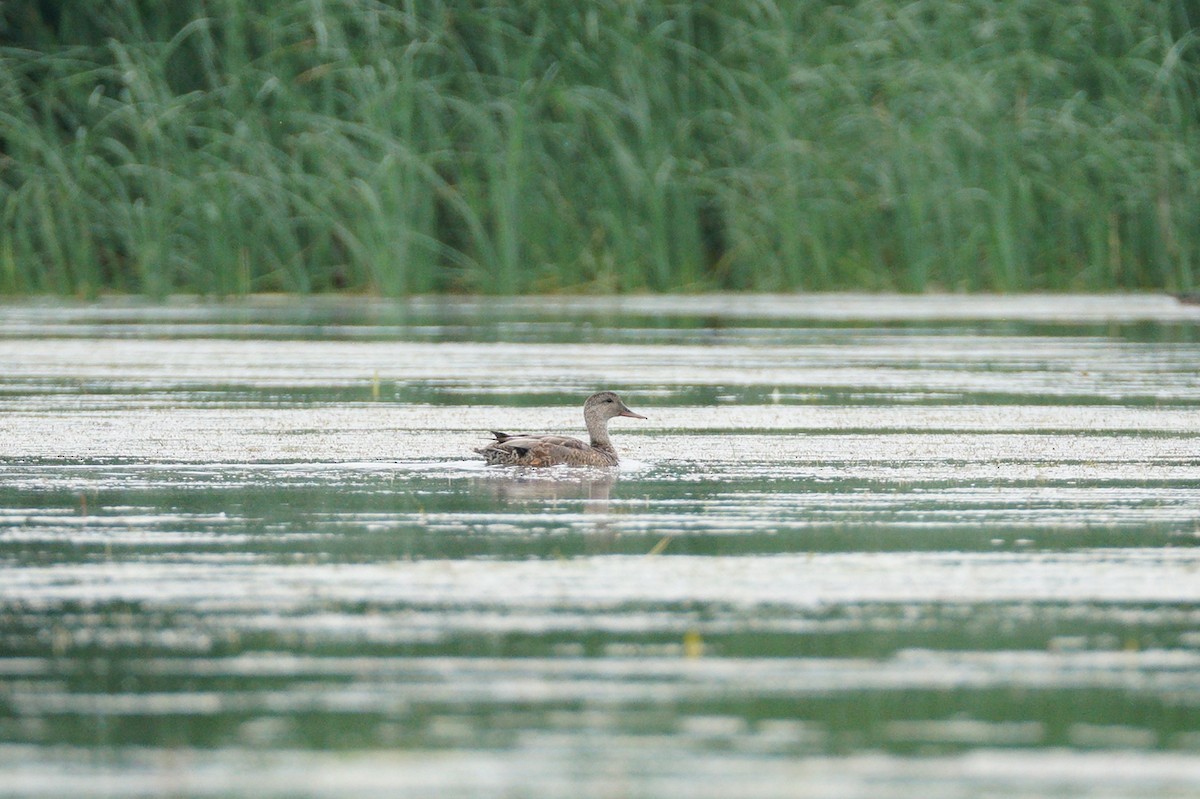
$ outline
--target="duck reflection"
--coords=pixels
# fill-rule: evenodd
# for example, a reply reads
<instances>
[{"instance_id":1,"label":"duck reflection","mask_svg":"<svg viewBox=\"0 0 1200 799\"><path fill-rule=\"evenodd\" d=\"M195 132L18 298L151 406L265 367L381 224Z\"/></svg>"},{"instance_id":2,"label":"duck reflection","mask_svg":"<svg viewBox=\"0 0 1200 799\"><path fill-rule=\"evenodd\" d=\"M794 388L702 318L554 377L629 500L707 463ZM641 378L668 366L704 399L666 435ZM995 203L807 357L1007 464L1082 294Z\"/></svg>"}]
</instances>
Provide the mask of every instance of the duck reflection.
<instances>
[{"instance_id":1,"label":"duck reflection","mask_svg":"<svg viewBox=\"0 0 1200 799\"><path fill-rule=\"evenodd\" d=\"M503 503L540 505L539 510L554 511L556 502L562 502L571 508L578 507L581 516L585 517L577 528L586 533L586 547L589 551L606 550L618 536L610 524L609 509L610 493L618 478L614 470L582 470L570 467L557 467L552 470L543 469L513 470L475 480L475 489Z\"/></svg>"},{"instance_id":2,"label":"duck reflection","mask_svg":"<svg viewBox=\"0 0 1200 799\"><path fill-rule=\"evenodd\" d=\"M548 474L546 469L515 470L500 474L490 474L474 481L477 489L492 496L501 501L510 502L584 499L583 510L588 513L607 514L609 506L610 493L618 478L616 470L584 470L568 467L561 467Z\"/></svg>"}]
</instances>

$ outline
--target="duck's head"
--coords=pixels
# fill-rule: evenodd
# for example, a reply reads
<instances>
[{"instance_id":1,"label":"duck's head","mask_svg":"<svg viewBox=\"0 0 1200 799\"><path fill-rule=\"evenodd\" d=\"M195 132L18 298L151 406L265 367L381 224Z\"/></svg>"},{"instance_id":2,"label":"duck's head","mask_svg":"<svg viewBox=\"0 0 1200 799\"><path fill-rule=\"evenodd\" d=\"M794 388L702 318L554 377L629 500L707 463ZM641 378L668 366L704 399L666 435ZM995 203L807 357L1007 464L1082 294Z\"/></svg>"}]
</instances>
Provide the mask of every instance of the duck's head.
<instances>
[{"instance_id":1,"label":"duck's head","mask_svg":"<svg viewBox=\"0 0 1200 799\"><path fill-rule=\"evenodd\" d=\"M592 395L585 401L584 412L585 417L595 416L606 420L618 416L640 419L648 418L634 412L627 407L617 394L611 391L603 391Z\"/></svg>"}]
</instances>

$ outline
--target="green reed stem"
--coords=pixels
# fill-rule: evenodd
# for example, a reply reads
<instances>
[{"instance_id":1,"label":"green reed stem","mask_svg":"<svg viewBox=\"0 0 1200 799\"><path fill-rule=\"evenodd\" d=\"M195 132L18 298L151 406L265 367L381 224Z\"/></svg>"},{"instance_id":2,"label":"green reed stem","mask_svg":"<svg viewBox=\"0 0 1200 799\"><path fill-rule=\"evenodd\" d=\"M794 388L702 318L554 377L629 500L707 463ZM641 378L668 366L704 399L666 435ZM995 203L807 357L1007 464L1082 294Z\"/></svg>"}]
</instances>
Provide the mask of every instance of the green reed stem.
<instances>
[{"instance_id":1,"label":"green reed stem","mask_svg":"<svg viewBox=\"0 0 1200 799\"><path fill-rule=\"evenodd\" d=\"M93 294L104 291L229 294L345 290L391 295L441 291L516 292L748 289L1079 290L1194 288L1200 256L1200 45L1186 4L1097 0L1065 5L1044 0L867 0L852 4L758 2L535 4L498 5L467 0L433 2L184 0L153 14L134 4L99 4L59 18L27 17L0 50L0 293Z\"/></svg>"}]
</instances>

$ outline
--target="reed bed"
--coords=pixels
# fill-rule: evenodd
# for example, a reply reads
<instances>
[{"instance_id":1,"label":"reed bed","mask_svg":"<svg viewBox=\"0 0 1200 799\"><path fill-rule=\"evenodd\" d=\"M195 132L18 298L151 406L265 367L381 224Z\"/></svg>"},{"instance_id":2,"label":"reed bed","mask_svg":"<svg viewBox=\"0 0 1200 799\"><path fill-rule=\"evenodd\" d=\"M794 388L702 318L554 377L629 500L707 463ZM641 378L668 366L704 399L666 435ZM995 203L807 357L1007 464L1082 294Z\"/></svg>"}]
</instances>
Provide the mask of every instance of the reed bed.
<instances>
[{"instance_id":1,"label":"reed bed","mask_svg":"<svg viewBox=\"0 0 1200 799\"><path fill-rule=\"evenodd\" d=\"M644 3L636 0L560 3L189 0L163 3L91 3L54 18L34 3L0 10L0 292L92 295L103 291L216 294L347 290L373 293L754 290L1023 290L1192 289L1200 256L1200 55L1188 3L1144 0L969 0Z\"/></svg>"}]
</instances>

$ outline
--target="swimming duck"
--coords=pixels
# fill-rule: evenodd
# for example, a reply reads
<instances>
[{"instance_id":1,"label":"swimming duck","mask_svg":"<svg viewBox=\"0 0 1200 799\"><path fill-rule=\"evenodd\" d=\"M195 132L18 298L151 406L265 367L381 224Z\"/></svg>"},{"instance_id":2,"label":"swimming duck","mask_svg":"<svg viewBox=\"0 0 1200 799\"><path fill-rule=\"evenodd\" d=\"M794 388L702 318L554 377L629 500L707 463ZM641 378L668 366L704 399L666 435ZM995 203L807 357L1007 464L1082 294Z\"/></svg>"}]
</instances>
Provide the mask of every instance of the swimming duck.
<instances>
[{"instance_id":1,"label":"swimming duck","mask_svg":"<svg viewBox=\"0 0 1200 799\"><path fill-rule=\"evenodd\" d=\"M608 467L618 465L618 456L608 436L607 425L609 419L619 416L641 419L647 418L630 410L613 391L603 391L589 396L584 405L584 418L590 438L590 444L571 437L556 435L509 434L492 430L495 441L474 451L483 456L489 465L551 466L560 465Z\"/></svg>"}]
</instances>

